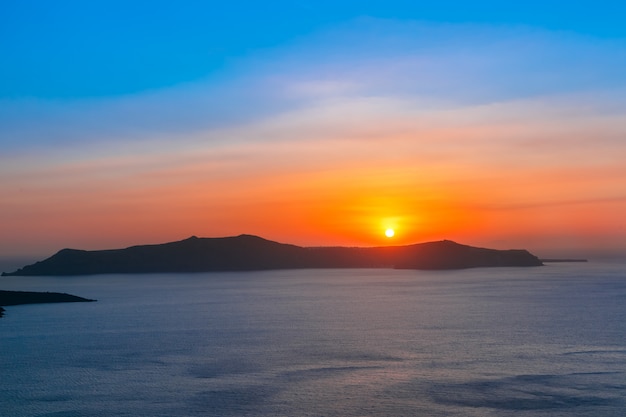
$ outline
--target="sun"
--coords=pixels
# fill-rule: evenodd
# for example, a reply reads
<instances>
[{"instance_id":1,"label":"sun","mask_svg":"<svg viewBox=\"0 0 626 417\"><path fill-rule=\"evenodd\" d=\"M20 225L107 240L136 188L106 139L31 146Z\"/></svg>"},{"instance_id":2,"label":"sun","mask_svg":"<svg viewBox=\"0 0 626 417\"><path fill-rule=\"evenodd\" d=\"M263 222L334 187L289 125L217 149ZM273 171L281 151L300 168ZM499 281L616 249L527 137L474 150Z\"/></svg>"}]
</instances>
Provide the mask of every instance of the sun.
<instances>
[{"instance_id":1,"label":"sun","mask_svg":"<svg viewBox=\"0 0 626 417\"><path fill-rule=\"evenodd\" d=\"M385 235L389 238L393 237L395 234L395 233L394 229L389 228L385 230Z\"/></svg>"}]
</instances>

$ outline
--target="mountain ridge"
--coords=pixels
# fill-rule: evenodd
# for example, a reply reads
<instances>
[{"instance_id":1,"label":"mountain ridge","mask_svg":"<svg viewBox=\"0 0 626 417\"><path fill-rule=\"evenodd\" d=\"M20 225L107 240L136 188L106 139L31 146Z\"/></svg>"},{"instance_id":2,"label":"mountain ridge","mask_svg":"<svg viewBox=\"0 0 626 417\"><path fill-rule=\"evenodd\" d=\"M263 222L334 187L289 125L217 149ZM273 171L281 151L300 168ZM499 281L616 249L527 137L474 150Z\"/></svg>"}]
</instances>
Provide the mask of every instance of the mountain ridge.
<instances>
[{"instance_id":1,"label":"mountain ridge","mask_svg":"<svg viewBox=\"0 0 626 417\"><path fill-rule=\"evenodd\" d=\"M540 259L523 249L500 250L474 247L447 240L396 246L362 247L305 247L272 241L258 236L243 234L230 237L204 238L193 236L183 240L158 244L138 245L125 248L90 251L77 249L62 249L50 257L12 272L3 272L2 276L53 275L80 275L132 273L243 271L283 269L333 268L387 268L410 269L459 269L477 267L510 266L542 266Z\"/></svg>"}]
</instances>

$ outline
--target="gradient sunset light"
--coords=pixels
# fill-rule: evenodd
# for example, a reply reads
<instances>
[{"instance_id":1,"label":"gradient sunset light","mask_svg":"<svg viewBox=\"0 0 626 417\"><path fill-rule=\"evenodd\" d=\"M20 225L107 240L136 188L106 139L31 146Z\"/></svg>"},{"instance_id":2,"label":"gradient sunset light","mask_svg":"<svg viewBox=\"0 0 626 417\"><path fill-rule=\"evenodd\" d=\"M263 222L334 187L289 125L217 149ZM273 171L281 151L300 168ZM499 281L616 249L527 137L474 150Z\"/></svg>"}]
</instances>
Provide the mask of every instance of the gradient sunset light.
<instances>
[{"instance_id":1,"label":"gradient sunset light","mask_svg":"<svg viewBox=\"0 0 626 417\"><path fill-rule=\"evenodd\" d=\"M444 2L428 6L404 2L277 2L217 6L211 2L57 2L5 2L0 8L2 56L0 80L0 257L49 255L62 248L101 249L178 240L194 235L208 237L254 234L277 241L305 245L375 246L449 239L476 246L527 249L541 256L583 256L626 253L626 26L621 22L626 6L567 5L568 10L531 1L514 7L495 2Z\"/></svg>"}]
</instances>

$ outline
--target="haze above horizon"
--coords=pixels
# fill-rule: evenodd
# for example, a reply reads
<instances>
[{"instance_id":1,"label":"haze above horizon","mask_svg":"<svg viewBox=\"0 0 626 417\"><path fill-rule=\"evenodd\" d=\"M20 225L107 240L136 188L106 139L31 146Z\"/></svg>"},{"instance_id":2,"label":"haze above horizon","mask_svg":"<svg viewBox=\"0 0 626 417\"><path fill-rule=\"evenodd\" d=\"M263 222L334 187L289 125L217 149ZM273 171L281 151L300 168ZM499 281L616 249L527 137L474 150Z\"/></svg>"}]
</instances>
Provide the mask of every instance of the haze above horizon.
<instances>
[{"instance_id":1,"label":"haze above horizon","mask_svg":"<svg viewBox=\"0 0 626 417\"><path fill-rule=\"evenodd\" d=\"M102 249L179 240L191 236L232 236L245 233L304 246L365 246L398 245L448 239L470 245L502 249L523 248L543 257L626 253L626 28L622 21L626 6L612 2L526 2L514 6L493 1L446 1L429 4L401 1L290 2L218 4L213 2L11 1L0 4L0 257L41 257L65 248Z\"/></svg>"}]
</instances>

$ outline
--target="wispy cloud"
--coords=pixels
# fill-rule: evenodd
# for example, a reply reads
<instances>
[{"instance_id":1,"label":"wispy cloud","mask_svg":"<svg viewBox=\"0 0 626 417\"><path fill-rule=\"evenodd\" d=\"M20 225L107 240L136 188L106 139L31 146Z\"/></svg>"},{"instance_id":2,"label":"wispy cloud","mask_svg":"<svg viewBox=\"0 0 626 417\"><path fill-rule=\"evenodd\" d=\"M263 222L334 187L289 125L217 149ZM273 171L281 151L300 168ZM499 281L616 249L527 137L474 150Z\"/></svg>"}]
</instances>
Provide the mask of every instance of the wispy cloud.
<instances>
[{"instance_id":1,"label":"wispy cloud","mask_svg":"<svg viewBox=\"0 0 626 417\"><path fill-rule=\"evenodd\" d=\"M260 51L231 63L229 69L203 81L136 95L101 99L61 100L3 100L0 104L0 126L4 146L18 147L28 143L65 144L93 140L126 141L198 131L250 122L297 108L318 105L320 100L362 97L394 97L408 99L424 107L463 106L579 92L609 90L626 87L622 74L626 71L626 45L615 41L601 41L560 33L553 33L521 27L513 28L472 25L448 25L369 19L361 19L272 50Z\"/></svg>"}]
</instances>

